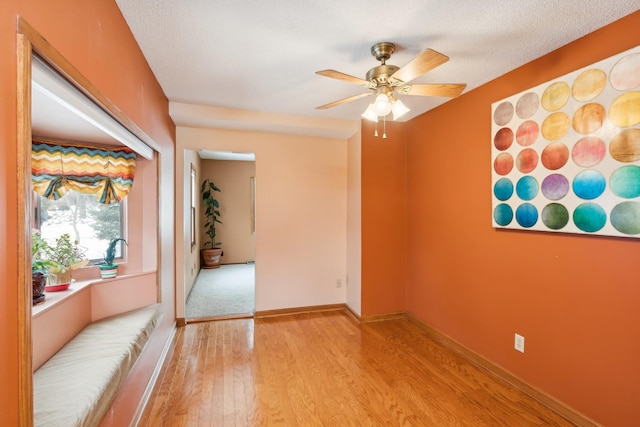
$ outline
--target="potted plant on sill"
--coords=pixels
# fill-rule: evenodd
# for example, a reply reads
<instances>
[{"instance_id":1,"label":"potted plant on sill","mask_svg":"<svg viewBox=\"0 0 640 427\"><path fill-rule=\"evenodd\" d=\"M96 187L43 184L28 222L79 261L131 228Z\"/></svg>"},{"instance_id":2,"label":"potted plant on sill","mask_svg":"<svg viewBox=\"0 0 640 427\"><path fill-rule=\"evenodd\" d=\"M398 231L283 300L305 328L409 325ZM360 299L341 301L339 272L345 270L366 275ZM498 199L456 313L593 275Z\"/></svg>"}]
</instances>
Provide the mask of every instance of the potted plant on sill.
<instances>
[{"instance_id":1,"label":"potted plant on sill","mask_svg":"<svg viewBox=\"0 0 640 427\"><path fill-rule=\"evenodd\" d=\"M113 278L117 277L118 265L114 261L116 250L116 244L121 241L127 244L126 240L123 238L115 238L110 240L103 261L99 266L101 277L102 279L106 279Z\"/></svg>"},{"instance_id":2,"label":"potted plant on sill","mask_svg":"<svg viewBox=\"0 0 640 427\"><path fill-rule=\"evenodd\" d=\"M219 220L220 214L220 205L218 201L214 196L214 192L222 192L210 179L205 179L201 187L202 198L205 208L205 215L206 221L204 227L209 240L205 242L201 251L201 268L212 269L220 267L220 259L223 253L220 247L221 243L216 241L216 223L223 223Z\"/></svg>"},{"instance_id":3,"label":"potted plant on sill","mask_svg":"<svg viewBox=\"0 0 640 427\"><path fill-rule=\"evenodd\" d=\"M48 284L45 288L46 291L58 291L67 289L72 281L71 272L88 264L89 260L85 256L85 251L78 245L78 241L72 241L69 234L65 233L56 239L54 245L46 244L44 249L49 265L48 269L49 273L49 277Z\"/></svg>"},{"instance_id":4,"label":"potted plant on sill","mask_svg":"<svg viewBox=\"0 0 640 427\"><path fill-rule=\"evenodd\" d=\"M40 231L34 229L32 232L32 244L31 248L32 264L32 295L33 305L37 305L45 300L45 287L48 279L50 262L46 259L43 259L44 254L47 243L41 237Z\"/></svg>"}]
</instances>

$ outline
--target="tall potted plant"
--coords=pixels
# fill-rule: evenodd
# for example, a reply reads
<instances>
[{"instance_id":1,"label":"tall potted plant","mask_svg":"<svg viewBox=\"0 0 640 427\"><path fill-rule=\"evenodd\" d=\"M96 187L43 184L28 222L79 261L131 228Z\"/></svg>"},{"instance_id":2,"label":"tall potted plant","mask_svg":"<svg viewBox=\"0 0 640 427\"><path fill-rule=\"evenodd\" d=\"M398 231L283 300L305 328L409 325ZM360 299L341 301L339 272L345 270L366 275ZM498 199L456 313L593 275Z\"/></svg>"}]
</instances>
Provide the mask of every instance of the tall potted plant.
<instances>
[{"instance_id":1,"label":"tall potted plant","mask_svg":"<svg viewBox=\"0 0 640 427\"><path fill-rule=\"evenodd\" d=\"M99 265L99 269L101 274L101 278L105 279L117 277L118 265L114 262L116 250L116 246L119 241L121 241L127 244L126 240L123 238L115 238L110 240L104 258L103 262Z\"/></svg>"},{"instance_id":2,"label":"tall potted plant","mask_svg":"<svg viewBox=\"0 0 640 427\"><path fill-rule=\"evenodd\" d=\"M218 219L221 215L219 210L220 206L219 202L214 196L215 192L222 192L210 179L205 179L202 184L201 189L202 200L204 205L205 211L204 215L206 219L204 226L206 234L209 238L204 244L201 250L201 266L208 269L219 268L220 264L220 259L223 253L220 247L221 243L216 241L216 223L223 223Z\"/></svg>"}]
</instances>

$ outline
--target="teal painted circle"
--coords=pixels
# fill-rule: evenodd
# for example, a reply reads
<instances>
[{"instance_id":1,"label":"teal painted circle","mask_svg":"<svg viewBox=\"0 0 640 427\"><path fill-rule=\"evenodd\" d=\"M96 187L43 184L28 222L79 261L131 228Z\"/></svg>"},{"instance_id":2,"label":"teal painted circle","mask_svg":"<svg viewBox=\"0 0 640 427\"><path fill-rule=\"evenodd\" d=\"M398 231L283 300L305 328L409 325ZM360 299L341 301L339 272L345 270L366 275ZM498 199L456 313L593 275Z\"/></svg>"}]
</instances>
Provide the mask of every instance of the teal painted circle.
<instances>
[{"instance_id":1,"label":"teal painted circle","mask_svg":"<svg viewBox=\"0 0 640 427\"><path fill-rule=\"evenodd\" d=\"M534 177L530 176L524 176L517 181L516 188L516 193L520 199L528 201L533 199L537 195L539 188L538 181Z\"/></svg>"},{"instance_id":2,"label":"teal painted circle","mask_svg":"<svg viewBox=\"0 0 640 427\"><path fill-rule=\"evenodd\" d=\"M501 226L505 226L510 224L513 218L513 212L510 206L503 203L496 206L494 210L493 216L496 223Z\"/></svg>"},{"instance_id":3,"label":"teal painted circle","mask_svg":"<svg viewBox=\"0 0 640 427\"><path fill-rule=\"evenodd\" d=\"M585 232L595 232L601 229L605 225L607 218L606 213L602 207L594 203L585 203L578 206L573 213L573 222L579 229Z\"/></svg>"},{"instance_id":4,"label":"teal painted circle","mask_svg":"<svg viewBox=\"0 0 640 427\"><path fill-rule=\"evenodd\" d=\"M529 228L536 224L538 217L538 211L535 206L529 203L525 203L518 206L515 213L516 220L521 227Z\"/></svg>"},{"instance_id":5,"label":"teal painted circle","mask_svg":"<svg viewBox=\"0 0 640 427\"><path fill-rule=\"evenodd\" d=\"M613 172L610 178L610 185L611 191L619 197L628 198L634 198L640 196L640 166L628 165L619 168Z\"/></svg>"},{"instance_id":6,"label":"teal painted circle","mask_svg":"<svg viewBox=\"0 0 640 427\"><path fill-rule=\"evenodd\" d=\"M640 203L629 201L628 201L617 204L611 211L610 216L610 220L613 227L620 232L627 235L635 235L640 234Z\"/></svg>"},{"instance_id":7,"label":"teal painted circle","mask_svg":"<svg viewBox=\"0 0 640 427\"><path fill-rule=\"evenodd\" d=\"M570 216L568 210L564 205L557 203L550 203L543 208L541 215L541 219L544 225L550 229L555 230L559 230L565 227L569 221Z\"/></svg>"},{"instance_id":8,"label":"teal painted circle","mask_svg":"<svg viewBox=\"0 0 640 427\"><path fill-rule=\"evenodd\" d=\"M582 199L587 200L591 200L600 196L604 191L606 187L606 181L604 176L598 171L590 169L581 172L577 174L573 181L573 190L576 195Z\"/></svg>"},{"instance_id":9,"label":"teal painted circle","mask_svg":"<svg viewBox=\"0 0 640 427\"><path fill-rule=\"evenodd\" d=\"M494 188L494 194L497 199L501 201L508 200L513 194L514 188L513 184L510 179L505 178L501 178L495 183Z\"/></svg>"}]
</instances>

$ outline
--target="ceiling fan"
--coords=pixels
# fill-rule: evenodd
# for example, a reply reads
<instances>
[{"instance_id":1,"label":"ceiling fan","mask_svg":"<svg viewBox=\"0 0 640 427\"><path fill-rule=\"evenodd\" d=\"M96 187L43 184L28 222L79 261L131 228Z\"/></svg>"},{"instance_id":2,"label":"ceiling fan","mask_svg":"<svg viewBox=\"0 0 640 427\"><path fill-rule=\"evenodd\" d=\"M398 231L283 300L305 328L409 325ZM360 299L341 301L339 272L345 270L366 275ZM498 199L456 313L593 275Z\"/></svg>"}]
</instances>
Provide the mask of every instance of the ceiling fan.
<instances>
[{"instance_id":1,"label":"ceiling fan","mask_svg":"<svg viewBox=\"0 0 640 427\"><path fill-rule=\"evenodd\" d=\"M327 70L317 71L316 74L356 84L372 90L372 91L352 96L317 107L315 109L327 109L376 94L375 101L369 105L362 117L376 122L378 117L393 113L394 120L409 111L394 94L408 95L450 97L454 98L460 95L465 88L467 84L407 84L412 80L448 61L448 57L431 49L425 50L403 67L385 64L395 50L395 44L388 42L375 43L371 48L371 53L381 64L369 70L366 75L366 80L333 70Z\"/></svg>"}]
</instances>

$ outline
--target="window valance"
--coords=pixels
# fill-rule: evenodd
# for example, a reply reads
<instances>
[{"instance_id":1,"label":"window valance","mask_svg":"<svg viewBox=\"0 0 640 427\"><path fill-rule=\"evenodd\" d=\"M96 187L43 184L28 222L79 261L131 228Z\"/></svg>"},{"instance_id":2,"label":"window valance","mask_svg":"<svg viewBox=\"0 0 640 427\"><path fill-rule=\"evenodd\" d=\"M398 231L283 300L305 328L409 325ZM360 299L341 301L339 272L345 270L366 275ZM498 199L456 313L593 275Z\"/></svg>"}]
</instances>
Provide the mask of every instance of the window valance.
<instances>
[{"instance_id":1,"label":"window valance","mask_svg":"<svg viewBox=\"0 0 640 427\"><path fill-rule=\"evenodd\" d=\"M34 140L32 144L32 187L38 194L50 199L58 199L65 195L70 189L82 193L95 194L100 203L109 204L121 201L128 193L133 184L136 160L136 154L128 148L120 147L97 148L93 147L58 145L40 142Z\"/></svg>"}]
</instances>

